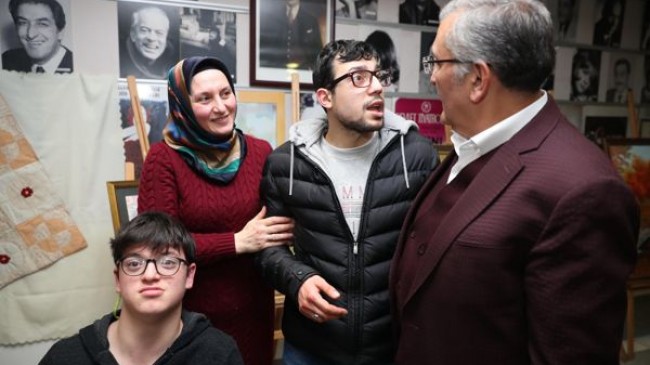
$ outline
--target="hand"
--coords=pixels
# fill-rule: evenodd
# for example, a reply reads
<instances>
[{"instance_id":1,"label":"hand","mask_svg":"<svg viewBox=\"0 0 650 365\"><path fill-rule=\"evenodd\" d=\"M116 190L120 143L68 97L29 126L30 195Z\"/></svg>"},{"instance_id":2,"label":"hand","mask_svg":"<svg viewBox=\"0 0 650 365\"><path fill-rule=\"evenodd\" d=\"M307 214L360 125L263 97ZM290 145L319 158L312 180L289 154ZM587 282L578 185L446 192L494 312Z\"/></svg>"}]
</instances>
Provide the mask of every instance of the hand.
<instances>
[{"instance_id":1,"label":"hand","mask_svg":"<svg viewBox=\"0 0 650 365\"><path fill-rule=\"evenodd\" d=\"M326 282L321 276L315 275L306 280L299 289L298 298L299 309L302 314L314 321L319 323L339 318L348 314L347 310L329 303L328 301L324 299L321 293L334 300L340 298L340 293L333 287Z\"/></svg>"},{"instance_id":2,"label":"hand","mask_svg":"<svg viewBox=\"0 0 650 365\"><path fill-rule=\"evenodd\" d=\"M279 216L265 218L267 208L263 207L257 215L245 225L245 227L239 232L235 233L235 246L237 254L257 252L265 248L281 245L286 245L290 244L293 237L294 220L290 218Z\"/></svg>"}]
</instances>

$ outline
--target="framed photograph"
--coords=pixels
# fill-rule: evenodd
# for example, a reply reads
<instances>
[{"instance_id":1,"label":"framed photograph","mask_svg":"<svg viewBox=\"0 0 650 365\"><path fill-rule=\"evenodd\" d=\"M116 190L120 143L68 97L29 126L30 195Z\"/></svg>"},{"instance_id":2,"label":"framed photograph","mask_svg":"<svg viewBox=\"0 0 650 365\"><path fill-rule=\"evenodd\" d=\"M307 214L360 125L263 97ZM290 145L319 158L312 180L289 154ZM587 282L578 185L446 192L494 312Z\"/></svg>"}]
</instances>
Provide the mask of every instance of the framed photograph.
<instances>
[{"instance_id":1,"label":"framed photograph","mask_svg":"<svg viewBox=\"0 0 650 365\"><path fill-rule=\"evenodd\" d=\"M585 116L584 133L587 137L589 139L593 141L603 149L605 145L605 139L610 138L624 138L627 134L627 126L628 122L627 117L619 116Z\"/></svg>"},{"instance_id":2,"label":"framed photograph","mask_svg":"<svg viewBox=\"0 0 650 365\"><path fill-rule=\"evenodd\" d=\"M336 9L335 13L337 18L352 18L376 21L378 12L378 0L336 0L335 5Z\"/></svg>"},{"instance_id":3,"label":"framed photograph","mask_svg":"<svg viewBox=\"0 0 650 365\"><path fill-rule=\"evenodd\" d=\"M250 85L290 88L291 74L298 73L301 87L310 89L312 85L312 68L318 54L324 45L334 38L334 0L296 0L289 2L296 5L287 6L287 0L250 0L250 63Z\"/></svg>"},{"instance_id":4,"label":"framed photograph","mask_svg":"<svg viewBox=\"0 0 650 365\"><path fill-rule=\"evenodd\" d=\"M70 10L71 0L57 0L35 4L28 2L27 6L18 4L17 17L23 20L23 24L37 24L38 31L34 31L34 27L22 26L16 26L9 11L10 0L0 0L0 49L3 70L31 73L65 74L74 72L74 55L75 49L72 40L74 20ZM57 21L53 14L59 14L64 26L59 30L55 25ZM56 55L63 54L58 63L54 62ZM37 45L32 44L37 34L39 36Z\"/></svg>"},{"instance_id":5,"label":"framed photograph","mask_svg":"<svg viewBox=\"0 0 650 365\"><path fill-rule=\"evenodd\" d=\"M123 224L127 223L137 215L138 180L132 180L128 181L108 181L107 186L109 202L114 230L116 233Z\"/></svg>"},{"instance_id":6,"label":"framed photograph","mask_svg":"<svg viewBox=\"0 0 650 365\"><path fill-rule=\"evenodd\" d=\"M243 10L224 11L229 7L201 2L190 4L145 0L121 0L117 2L118 16L118 28L120 77L125 78L130 75L134 76L138 79L148 79L159 80L166 79L168 70L181 59L193 56L211 56L220 58L228 68L236 83L236 13Z\"/></svg>"},{"instance_id":7,"label":"framed photograph","mask_svg":"<svg viewBox=\"0 0 650 365\"><path fill-rule=\"evenodd\" d=\"M285 94L282 92L258 91L237 91L238 109L236 122L236 126L246 133L268 141L274 148L285 142Z\"/></svg>"},{"instance_id":8,"label":"framed photograph","mask_svg":"<svg viewBox=\"0 0 650 365\"><path fill-rule=\"evenodd\" d=\"M613 164L624 180L629 186L637 198L641 207L641 220L638 247L640 251L647 250L650 246L647 244L650 239L650 139L644 138L639 139L623 138L608 138L606 141L606 150Z\"/></svg>"}]
</instances>

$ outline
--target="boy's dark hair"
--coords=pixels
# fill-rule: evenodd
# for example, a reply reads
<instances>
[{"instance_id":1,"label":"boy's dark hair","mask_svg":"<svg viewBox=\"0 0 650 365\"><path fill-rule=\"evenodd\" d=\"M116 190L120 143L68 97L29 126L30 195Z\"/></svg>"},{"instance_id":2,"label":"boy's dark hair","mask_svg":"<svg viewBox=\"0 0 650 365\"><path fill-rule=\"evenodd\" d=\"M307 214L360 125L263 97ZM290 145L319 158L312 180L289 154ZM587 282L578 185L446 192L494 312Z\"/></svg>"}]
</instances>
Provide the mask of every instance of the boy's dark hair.
<instances>
[{"instance_id":1,"label":"boy's dark hair","mask_svg":"<svg viewBox=\"0 0 650 365\"><path fill-rule=\"evenodd\" d=\"M61 5L55 0L10 0L8 7L13 20L14 24L17 24L18 20L18 9L20 5L27 4L41 4L49 7L53 15L57 29L60 31L65 28L66 24L65 14Z\"/></svg>"},{"instance_id":2,"label":"boy's dark hair","mask_svg":"<svg viewBox=\"0 0 650 365\"><path fill-rule=\"evenodd\" d=\"M314 66L314 70L312 75L313 79L313 85L315 89L323 88L330 89L334 80L333 69L333 64L334 60L338 60L343 63L360 60L369 60L374 59L379 61L378 55L375 49L368 42L353 40L334 40L325 45L318 55Z\"/></svg>"},{"instance_id":3,"label":"boy's dark hair","mask_svg":"<svg viewBox=\"0 0 650 365\"><path fill-rule=\"evenodd\" d=\"M145 212L137 216L121 228L114 238L110 240L111 248L114 262L117 262L123 258L124 253L130 248L136 246L142 246L151 249L155 254L160 254L164 253L171 248L177 249L185 254L185 259L190 263L195 262L195 243L190 233L179 221L165 213L159 212Z\"/></svg>"}]
</instances>

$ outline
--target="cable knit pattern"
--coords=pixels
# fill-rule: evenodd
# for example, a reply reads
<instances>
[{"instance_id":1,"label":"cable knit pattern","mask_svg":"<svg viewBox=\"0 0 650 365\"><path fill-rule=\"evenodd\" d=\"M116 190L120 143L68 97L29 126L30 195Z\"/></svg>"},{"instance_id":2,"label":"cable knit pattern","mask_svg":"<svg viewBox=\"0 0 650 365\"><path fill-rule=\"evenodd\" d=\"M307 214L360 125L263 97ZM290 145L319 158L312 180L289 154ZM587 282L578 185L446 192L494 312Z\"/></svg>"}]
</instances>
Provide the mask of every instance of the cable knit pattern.
<instances>
[{"instance_id":1,"label":"cable knit pattern","mask_svg":"<svg viewBox=\"0 0 650 365\"><path fill-rule=\"evenodd\" d=\"M193 288L186 293L184 300L184 309L206 314L214 326L234 337L242 354L246 365L268 365L272 362L273 332L273 290L264 283L253 263L252 255L248 254L236 256L235 252L234 233L239 231L261 210L259 188L264 163L272 147L265 141L246 135L248 149L247 155L235 179L229 185L219 185L204 178L191 169L178 153L162 142L152 146L144 164L139 186L138 211L164 211L181 220L192 233L197 245L197 261L198 267Z\"/></svg>"}]
</instances>

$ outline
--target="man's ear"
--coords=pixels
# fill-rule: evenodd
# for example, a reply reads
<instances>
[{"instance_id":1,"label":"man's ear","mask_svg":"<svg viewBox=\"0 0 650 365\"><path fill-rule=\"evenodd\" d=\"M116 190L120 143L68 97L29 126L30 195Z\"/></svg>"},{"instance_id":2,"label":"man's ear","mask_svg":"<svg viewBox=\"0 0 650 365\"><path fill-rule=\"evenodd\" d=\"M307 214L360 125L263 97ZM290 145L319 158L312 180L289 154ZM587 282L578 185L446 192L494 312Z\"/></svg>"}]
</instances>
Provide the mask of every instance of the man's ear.
<instances>
[{"instance_id":1,"label":"man's ear","mask_svg":"<svg viewBox=\"0 0 650 365\"><path fill-rule=\"evenodd\" d=\"M113 271L114 278L115 290L117 293L121 293L121 291L119 281L119 274L118 267L115 267Z\"/></svg>"},{"instance_id":2,"label":"man's ear","mask_svg":"<svg viewBox=\"0 0 650 365\"><path fill-rule=\"evenodd\" d=\"M187 289L191 289L193 286L194 279L196 270L196 263L192 263L188 265L188 267L186 280L185 287Z\"/></svg>"},{"instance_id":3,"label":"man's ear","mask_svg":"<svg viewBox=\"0 0 650 365\"><path fill-rule=\"evenodd\" d=\"M492 70L487 63L481 61L473 64L472 70L468 76L470 84L470 100L475 103L479 103L487 96L490 85L493 81L494 74L493 74Z\"/></svg>"},{"instance_id":4,"label":"man's ear","mask_svg":"<svg viewBox=\"0 0 650 365\"><path fill-rule=\"evenodd\" d=\"M326 109L330 109L332 105L332 93L331 91L324 88L319 88L316 92L316 98L319 104Z\"/></svg>"}]
</instances>

